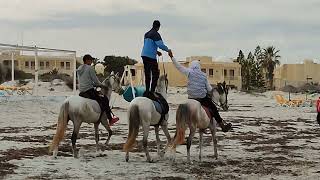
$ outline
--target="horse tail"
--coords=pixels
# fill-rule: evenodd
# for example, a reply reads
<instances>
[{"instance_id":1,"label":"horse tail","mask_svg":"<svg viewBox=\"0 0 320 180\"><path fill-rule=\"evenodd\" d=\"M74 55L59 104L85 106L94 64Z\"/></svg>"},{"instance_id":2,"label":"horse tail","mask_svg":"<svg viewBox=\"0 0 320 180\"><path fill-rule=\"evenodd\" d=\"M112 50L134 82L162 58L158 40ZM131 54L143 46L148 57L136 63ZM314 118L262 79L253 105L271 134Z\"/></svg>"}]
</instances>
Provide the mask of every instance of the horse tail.
<instances>
[{"instance_id":1,"label":"horse tail","mask_svg":"<svg viewBox=\"0 0 320 180\"><path fill-rule=\"evenodd\" d=\"M189 121L190 117L189 113L189 108L187 104L180 104L178 107L176 115L176 132L174 142L174 146L185 143L184 142L185 137L186 123Z\"/></svg>"},{"instance_id":2,"label":"horse tail","mask_svg":"<svg viewBox=\"0 0 320 180\"><path fill-rule=\"evenodd\" d=\"M128 138L126 142L126 144L124 144L123 149L126 152L130 151L132 148L136 140L136 138L138 135L140 123L139 109L137 105L133 105L129 110L128 114L129 116L129 131Z\"/></svg>"},{"instance_id":3,"label":"horse tail","mask_svg":"<svg viewBox=\"0 0 320 180\"><path fill-rule=\"evenodd\" d=\"M53 138L52 144L50 145L49 152L51 153L59 144L62 140L63 140L64 136L67 126L69 118L68 116L68 112L69 102L67 101L63 103L60 109L60 112L58 118L56 133Z\"/></svg>"}]
</instances>

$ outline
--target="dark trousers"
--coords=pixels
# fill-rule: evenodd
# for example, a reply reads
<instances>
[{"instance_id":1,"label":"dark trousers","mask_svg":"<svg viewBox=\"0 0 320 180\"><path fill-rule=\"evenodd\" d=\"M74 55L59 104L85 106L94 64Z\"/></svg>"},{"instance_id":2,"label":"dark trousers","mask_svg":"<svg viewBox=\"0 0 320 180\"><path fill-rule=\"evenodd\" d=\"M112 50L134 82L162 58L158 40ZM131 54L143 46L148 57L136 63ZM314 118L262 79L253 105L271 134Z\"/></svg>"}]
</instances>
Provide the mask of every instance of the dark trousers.
<instances>
[{"instance_id":1,"label":"dark trousers","mask_svg":"<svg viewBox=\"0 0 320 180\"><path fill-rule=\"evenodd\" d=\"M209 108L211 114L215 119L218 123L222 123L222 119L223 120L220 115L216 106L213 102L211 98L207 96L204 98L198 99L194 99L200 102L200 104L204 106Z\"/></svg>"},{"instance_id":2,"label":"dark trousers","mask_svg":"<svg viewBox=\"0 0 320 180\"><path fill-rule=\"evenodd\" d=\"M142 56L144 66L145 78L146 91L156 92L155 91L160 72L159 71L158 64L156 59L152 59L148 57ZM150 80L151 82L151 90L150 87ZM151 74L152 76L152 82L151 79Z\"/></svg>"},{"instance_id":3,"label":"dark trousers","mask_svg":"<svg viewBox=\"0 0 320 180\"><path fill-rule=\"evenodd\" d=\"M111 114L111 110L109 106L109 102L108 98L104 96L100 96L98 92L94 89L93 88L84 92L80 92L79 96L86 98L93 99L91 100L96 100L99 104L102 112L105 111L108 119L111 120L112 118Z\"/></svg>"},{"instance_id":4,"label":"dark trousers","mask_svg":"<svg viewBox=\"0 0 320 180\"><path fill-rule=\"evenodd\" d=\"M318 112L317 117L317 121L320 126L320 112Z\"/></svg>"}]
</instances>

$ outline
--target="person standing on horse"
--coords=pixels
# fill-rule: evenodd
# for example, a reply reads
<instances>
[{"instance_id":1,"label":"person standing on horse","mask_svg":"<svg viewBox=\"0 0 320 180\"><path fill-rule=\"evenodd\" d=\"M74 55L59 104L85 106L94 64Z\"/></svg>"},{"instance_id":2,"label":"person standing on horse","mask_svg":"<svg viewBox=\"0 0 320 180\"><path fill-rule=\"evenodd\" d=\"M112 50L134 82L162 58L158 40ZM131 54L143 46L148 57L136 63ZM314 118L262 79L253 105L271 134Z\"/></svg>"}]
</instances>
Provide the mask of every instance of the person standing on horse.
<instances>
[{"instance_id":1,"label":"person standing on horse","mask_svg":"<svg viewBox=\"0 0 320 180\"><path fill-rule=\"evenodd\" d=\"M200 102L200 104L210 109L212 116L216 121L222 129L223 132L227 132L231 129L232 125L231 123L225 124L219 113L217 108L213 102L211 97L207 94L212 91L212 88L208 81L206 74L201 71L200 65L199 61L192 61L190 66L191 67L187 68L178 63L176 59L174 58L172 53L169 54L175 66L181 73L185 74L188 78L187 92L189 100L190 99L194 99Z\"/></svg>"},{"instance_id":2,"label":"person standing on horse","mask_svg":"<svg viewBox=\"0 0 320 180\"><path fill-rule=\"evenodd\" d=\"M159 48L166 52L171 53L171 51L163 42L161 36L158 32L160 28L160 22L156 19L153 23L152 29L144 34L144 43L141 55L143 62L144 66L145 78L146 92L145 90L144 96L153 99L155 98L155 91L160 72L159 71L157 59L157 55L159 56L163 55L158 51L158 47ZM150 86L150 80L151 82L151 89ZM151 75L152 77L152 82L151 79Z\"/></svg>"},{"instance_id":3,"label":"person standing on horse","mask_svg":"<svg viewBox=\"0 0 320 180\"><path fill-rule=\"evenodd\" d=\"M120 119L116 117L112 117L111 112L111 110L109 106L109 102L108 98L104 96L100 96L98 92L95 88L96 87L100 87L104 85L101 83L96 75L94 68L91 65L94 59L91 55L87 54L83 56L83 60L84 64L80 66L77 70L77 73L79 85L79 92L80 90L79 96L90 99L95 100L99 103L101 110L101 112L106 112L107 117L109 121L110 126L117 122Z\"/></svg>"}]
</instances>

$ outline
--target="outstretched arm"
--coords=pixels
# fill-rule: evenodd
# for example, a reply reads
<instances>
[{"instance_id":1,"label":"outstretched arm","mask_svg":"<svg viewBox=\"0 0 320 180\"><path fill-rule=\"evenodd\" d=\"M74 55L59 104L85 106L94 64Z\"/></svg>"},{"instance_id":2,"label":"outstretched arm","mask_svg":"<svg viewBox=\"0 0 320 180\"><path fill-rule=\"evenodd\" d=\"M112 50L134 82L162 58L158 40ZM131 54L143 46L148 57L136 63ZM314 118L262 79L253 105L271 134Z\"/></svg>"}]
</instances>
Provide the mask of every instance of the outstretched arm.
<instances>
[{"instance_id":1,"label":"outstretched arm","mask_svg":"<svg viewBox=\"0 0 320 180\"><path fill-rule=\"evenodd\" d=\"M156 33L154 40L154 41L158 47L164 51L169 52L170 51L168 47L164 44L161 36L159 33Z\"/></svg>"},{"instance_id":2,"label":"outstretched arm","mask_svg":"<svg viewBox=\"0 0 320 180\"><path fill-rule=\"evenodd\" d=\"M175 65L175 66L179 71L187 76L189 75L189 70L190 72L189 68L187 68L183 66L179 63L177 61L174 57L171 57L172 60L174 65Z\"/></svg>"},{"instance_id":3,"label":"outstretched arm","mask_svg":"<svg viewBox=\"0 0 320 180\"><path fill-rule=\"evenodd\" d=\"M169 51L169 48L164 44L162 40L157 40L159 41L155 41L156 45L161 49L167 52Z\"/></svg>"}]
</instances>

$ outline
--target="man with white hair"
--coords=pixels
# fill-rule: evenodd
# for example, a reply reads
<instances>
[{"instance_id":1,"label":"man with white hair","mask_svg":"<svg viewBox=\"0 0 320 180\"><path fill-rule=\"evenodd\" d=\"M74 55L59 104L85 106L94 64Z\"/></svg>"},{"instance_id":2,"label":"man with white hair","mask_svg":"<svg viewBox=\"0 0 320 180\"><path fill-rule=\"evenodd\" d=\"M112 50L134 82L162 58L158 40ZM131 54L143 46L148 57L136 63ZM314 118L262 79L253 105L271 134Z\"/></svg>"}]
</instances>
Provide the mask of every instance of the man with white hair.
<instances>
[{"instance_id":1,"label":"man with white hair","mask_svg":"<svg viewBox=\"0 0 320 180\"><path fill-rule=\"evenodd\" d=\"M232 125L233 124L229 123L225 124L219 113L217 108L213 102L212 101L211 97L207 96L208 92L212 91L212 88L208 81L206 74L201 71L200 65L199 61L192 61L190 66L191 67L187 68L178 63L175 58L174 58L172 53L169 54L175 66L181 73L185 74L188 78L187 92L189 100L190 99L194 99L198 101L203 105L207 107L211 110L212 116L217 122L221 128L223 132L227 132L231 129Z\"/></svg>"}]
</instances>

